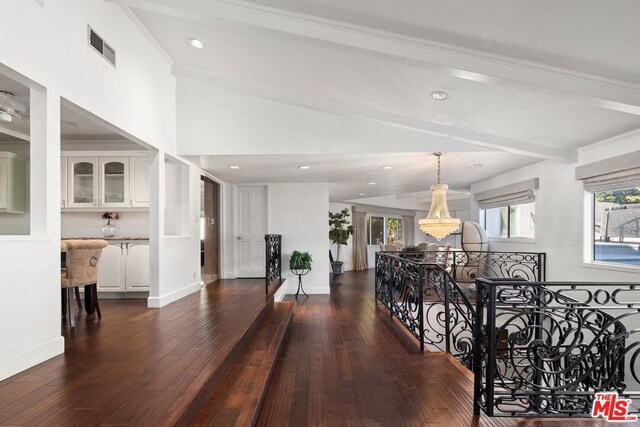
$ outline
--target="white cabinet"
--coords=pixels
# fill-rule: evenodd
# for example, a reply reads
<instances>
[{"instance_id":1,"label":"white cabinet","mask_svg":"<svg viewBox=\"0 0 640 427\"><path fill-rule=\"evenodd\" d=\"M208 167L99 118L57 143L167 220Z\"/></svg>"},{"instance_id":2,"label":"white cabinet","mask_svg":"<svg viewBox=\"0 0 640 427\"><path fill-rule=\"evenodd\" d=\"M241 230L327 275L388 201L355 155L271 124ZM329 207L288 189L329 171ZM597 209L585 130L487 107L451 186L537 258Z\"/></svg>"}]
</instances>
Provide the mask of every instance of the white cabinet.
<instances>
[{"instance_id":1,"label":"white cabinet","mask_svg":"<svg viewBox=\"0 0 640 427\"><path fill-rule=\"evenodd\" d=\"M98 207L98 180L97 176L98 164L98 159L95 157L71 157L67 159L68 176L67 181L68 207Z\"/></svg>"},{"instance_id":2,"label":"white cabinet","mask_svg":"<svg viewBox=\"0 0 640 427\"><path fill-rule=\"evenodd\" d=\"M8 152L0 152L0 213L22 213L26 212L27 198L27 161L12 153Z\"/></svg>"},{"instance_id":3,"label":"white cabinet","mask_svg":"<svg viewBox=\"0 0 640 427\"><path fill-rule=\"evenodd\" d=\"M129 179L130 181L130 207L150 207L149 163L147 157L132 157L129 159L130 169Z\"/></svg>"},{"instance_id":4,"label":"white cabinet","mask_svg":"<svg viewBox=\"0 0 640 427\"><path fill-rule=\"evenodd\" d=\"M115 157L102 157L98 159L99 167L99 197L98 202L100 207L125 207L129 206L129 158Z\"/></svg>"},{"instance_id":5,"label":"white cabinet","mask_svg":"<svg viewBox=\"0 0 640 427\"><path fill-rule=\"evenodd\" d=\"M99 209L106 208L149 207L149 164L147 156L118 156L110 157L98 155L92 156L83 156L63 153L61 160L61 208L85 208Z\"/></svg>"},{"instance_id":6,"label":"white cabinet","mask_svg":"<svg viewBox=\"0 0 640 427\"><path fill-rule=\"evenodd\" d=\"M149 245L148 241L111 241L104 249L100 261L98 287L99 292L145 292L149 290Z\"/></svg>"}]
</instances>

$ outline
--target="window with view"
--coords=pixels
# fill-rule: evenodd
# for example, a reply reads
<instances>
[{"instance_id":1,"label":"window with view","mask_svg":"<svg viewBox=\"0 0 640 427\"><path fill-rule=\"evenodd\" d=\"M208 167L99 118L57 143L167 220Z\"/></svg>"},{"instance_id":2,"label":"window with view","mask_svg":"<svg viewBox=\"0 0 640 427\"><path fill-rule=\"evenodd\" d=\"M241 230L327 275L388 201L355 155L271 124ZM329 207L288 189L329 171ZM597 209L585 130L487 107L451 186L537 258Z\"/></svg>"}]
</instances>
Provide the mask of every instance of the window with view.
<instances>
[{"instance_id":1,"label":"window with view","mask_svg":"<svg viewBox=\"0 0 640 427\"><path fill-rule=\"evenodd\" d=\"M489 209L480 211L480 221L483 225L489 237L500 238L516 238L533 239L535 236L535 202Z\"/></svg>"},{"instance_id":2,"label":"window with view","mask_svg":"<svg viewBox=\"0 0 640 427\"><path fill-rule=\"evenodd\" d=\"M593 257L594 261L640 266L640 187L594 193L594 234Z\"/></svg>"},{"instance_id":3,"label":"window with view","mask_svg":"<svg viewBox=\"0 0 640 427\"><path fill-rule=\"evenodd\" d=\"M367 216L368 245L376 245L400 242L401 244L403 240L403 220L397 217L374 216Z\"/></svg>"}]
</instances>

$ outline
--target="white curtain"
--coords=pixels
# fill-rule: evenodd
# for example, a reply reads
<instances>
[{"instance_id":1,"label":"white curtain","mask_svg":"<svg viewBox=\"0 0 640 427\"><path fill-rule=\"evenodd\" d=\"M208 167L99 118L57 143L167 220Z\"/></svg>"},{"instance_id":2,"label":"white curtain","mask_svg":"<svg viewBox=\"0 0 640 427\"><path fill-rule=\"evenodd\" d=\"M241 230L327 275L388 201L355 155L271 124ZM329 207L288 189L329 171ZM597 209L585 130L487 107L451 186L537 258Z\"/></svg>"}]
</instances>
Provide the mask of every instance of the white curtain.
<instances>
[{"instance_id":1,"label":"white curtain","mask_svg":"<svg viewBox=\"0 0 640 427\"><path fill-rule=\"evenodd\" d=\"M489 190L474 194L474 198L480 209L489 209L518 204L535 202L535 192L539 187L539 178L534 178L528 180Z\"/></svg>"},{"instance_id":2,"label":"white curtain","mask_svg":"<svg viewBox=\"0 0 640 427\"><path fill-rule=\"evenodd\" d=\"M405 246L415 246L415 216L404 215L402 216L403 224L403 242Z\"/></svg>"},{"instance_id":3,"label":"white curtain","mask_svg":"<svg viewBox=\"0 0 640 427\"><path fill-rule=\"evenodd\" d=\"M575 172L576 179L583 181L584 189L590 192L598 192L636 187L640 187L640 151L636 151L631 153L584 165L577 168Z\"/></svg>"},{"instance_id":4,"label":"white curtain","mask_svg":"<svg viewBox=\"0 0 640 427\"><path fill-rule=\"evenodd\" d=\"M354 256L354 270L365 270L368 268L367 247L366 212L359 212L353 211L354 239L353 238L354 246L353 254Z\"/></svg>"}]
</instances>

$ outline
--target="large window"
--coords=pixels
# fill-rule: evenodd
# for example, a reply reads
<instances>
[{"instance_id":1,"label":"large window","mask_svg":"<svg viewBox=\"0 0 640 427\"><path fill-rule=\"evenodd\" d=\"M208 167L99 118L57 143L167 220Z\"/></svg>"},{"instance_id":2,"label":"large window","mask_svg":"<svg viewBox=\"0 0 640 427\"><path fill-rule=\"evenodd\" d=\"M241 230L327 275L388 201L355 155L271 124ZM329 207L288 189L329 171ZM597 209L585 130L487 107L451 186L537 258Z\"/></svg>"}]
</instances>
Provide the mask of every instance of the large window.
<instances>
[{"instance_id":1,"label":"large window","mask_svg":"<svg viewBox=\"0 0 640 427\"><path fill-rule=\"evenodd\" d=\"M375 245L400 242L403 242L403 220L398 217L385 216L367 215L368 245Z\"/></svg>"},{"instance_id":2,"label":"large window","mask_svg":"<svg viewBox=\"0 0 640 427\"><path fill-rule=\"evenodd\" d=\"M514 238L533 239L535 236L535 202L522 204L489 209L480 211L480 221L483 225L489 237L498 238Z\"/></svg>"},{"instance_id":3,"label":"large window","mask_svg":"<svg viewBox=\"0 0 640 427\"><path fill-rule=\"evenodd\" d=\"M594 234L593 257L594 261L633 265L640 265L640 187L594 193Z\"/></svg>"}]
</instances>

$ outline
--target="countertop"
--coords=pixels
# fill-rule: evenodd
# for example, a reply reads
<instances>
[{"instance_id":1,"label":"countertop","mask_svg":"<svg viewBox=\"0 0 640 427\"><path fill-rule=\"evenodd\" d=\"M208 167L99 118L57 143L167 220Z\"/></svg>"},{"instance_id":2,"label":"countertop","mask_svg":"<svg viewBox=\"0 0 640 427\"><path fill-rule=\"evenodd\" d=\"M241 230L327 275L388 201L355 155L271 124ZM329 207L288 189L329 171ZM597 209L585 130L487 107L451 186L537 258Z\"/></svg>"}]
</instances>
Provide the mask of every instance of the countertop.
<instances>
[{"instance_id":1,"label":"countertop","mask_svg":"<svg viewBox=\"0 0 640 427\"><path fill-rule=\"evenodd\" d=\"M91 240L95 239L111 241L144 241L149 240L149 237L141 236L119 236L109 237L98 236L94 237L64 237L60 240Z\"/></svg>"}]
</instances>

